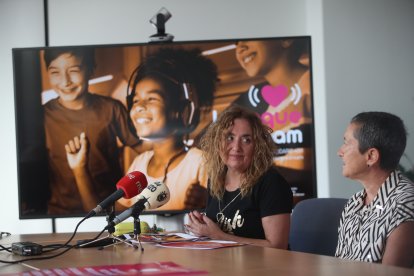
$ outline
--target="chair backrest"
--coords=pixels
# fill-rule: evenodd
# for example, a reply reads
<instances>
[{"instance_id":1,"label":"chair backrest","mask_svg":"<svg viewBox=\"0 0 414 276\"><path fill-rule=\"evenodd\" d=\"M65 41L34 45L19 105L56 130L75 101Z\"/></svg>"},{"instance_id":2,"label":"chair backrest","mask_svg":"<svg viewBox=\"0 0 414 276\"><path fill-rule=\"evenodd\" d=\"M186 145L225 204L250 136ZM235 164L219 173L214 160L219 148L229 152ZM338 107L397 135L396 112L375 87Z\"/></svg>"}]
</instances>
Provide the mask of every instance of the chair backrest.
<instances>
[{"instance_id":1,"label":"chair backrest","mask_svg":"<svg viewBox=\"0 0 414 276\"><path fill-rule=\"evenodd\" d=\"M323 255L334 256L338 238L338 227L342 211L348 199L340 198L313 198L303 200L296 204L292 212L289 242L290 250L318 254Z\"/></svg>"}]
</instances>

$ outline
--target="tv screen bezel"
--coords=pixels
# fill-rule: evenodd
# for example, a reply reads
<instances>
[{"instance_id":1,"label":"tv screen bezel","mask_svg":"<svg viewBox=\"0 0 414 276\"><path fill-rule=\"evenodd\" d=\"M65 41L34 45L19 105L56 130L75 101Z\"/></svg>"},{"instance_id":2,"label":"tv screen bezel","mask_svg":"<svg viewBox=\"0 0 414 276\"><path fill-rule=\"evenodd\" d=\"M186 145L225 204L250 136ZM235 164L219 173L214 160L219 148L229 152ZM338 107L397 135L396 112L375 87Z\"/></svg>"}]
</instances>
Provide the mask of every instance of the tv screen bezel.
<instances>
[{"instance_id":1,"label":"tv screen bezel","mask_svg":"<svg viewBox=\"0 0 414 276\"><path fill-rule=\"evenodd\" d=\"M22 205L23 199L22 183L23 179L22 156L22 139L26 137L25 133L32 133L30 129L37 126L33 125L22 130L23 121L22 117L25 113L22 114L22 103L25 102L25 106L31 106L32 101L22 94L22 91L28 91L27 87L34 83L41 86L41 76L40 69L36 72L27 75L34 79L23 82L19 78L19 70L31 59L27 57L21 60L19 54L28 51L40 51L49 48L62 48L91 47L97 49L101 48L124 47L177 47L195 44L200 45L204 45L216 43L234 43L238 41L267 40L306 39L309 47L309 58L311 111L312 120L311 129L311 148L313 149L311 162L312 172L312 186L311 184L312 195L305 197L317 197L316 160L315 139L314 126L315 122L314 117L314 92L312 83L313 79L312 75L313 69L312 65L311 36L287 36L285 37L259 37L199 40L164 42L120 43L114 44L78 45L62 46L34 47L12 48L13 64L14 92L15 108L16 146L18 179L19 219L31 219L84 217L87 212L67 215L40 214L36 215L25 215ZM184 210L147 210L142 213L146 215L153 215L172 216L189 212L190 210L182 209ZM41 64L40 57L37 58L40 60L33 60L32 63L40 68ZM38 137L42 137L42 133L37 133ZM47 158L46 153L40 158ZM98 216L104 216L107 214L98 214ZM35 187L32 192L36 191ZM39 112L31 110L31 112Z\"/></svg>"}]
</instances>

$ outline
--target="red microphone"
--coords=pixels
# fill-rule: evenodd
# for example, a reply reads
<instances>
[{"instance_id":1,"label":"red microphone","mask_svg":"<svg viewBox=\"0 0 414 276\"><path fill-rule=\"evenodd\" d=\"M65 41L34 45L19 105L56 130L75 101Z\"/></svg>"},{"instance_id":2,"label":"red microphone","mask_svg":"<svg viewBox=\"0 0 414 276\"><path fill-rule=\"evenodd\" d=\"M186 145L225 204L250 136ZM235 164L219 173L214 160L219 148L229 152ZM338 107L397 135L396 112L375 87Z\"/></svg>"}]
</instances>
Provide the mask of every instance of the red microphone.
<instances>
[{"instance_id":1,"label":"red microphone","mask_svg":"<svg viewBox=\"0 0 414 276\"><path fill-rule=\"evenodd\" d=\"M124 193L123 197L127 199L129 199L139 194L147 187L148 183L145 175L142 173L138 171L134 171L129 173L119 180L116 186L118 190L121 189Z\"/></svg>"},{"instance_id":2,"label":"red microphone","mask_svg":"<svg viewBox=\"0 0 414 276\"><path fill-rule=\"evenodd\" d=\"M105 209L111 204L112 204L117 200L123 197L127 199L131 198L139 194L146 188L148 183L145 175L138 171L134 171L129 173L119 180L117 184L116 183L117 190L101 202L92 210L87 214L85 218L89 218L101 212Z\"/></svg>"}]
</instances>

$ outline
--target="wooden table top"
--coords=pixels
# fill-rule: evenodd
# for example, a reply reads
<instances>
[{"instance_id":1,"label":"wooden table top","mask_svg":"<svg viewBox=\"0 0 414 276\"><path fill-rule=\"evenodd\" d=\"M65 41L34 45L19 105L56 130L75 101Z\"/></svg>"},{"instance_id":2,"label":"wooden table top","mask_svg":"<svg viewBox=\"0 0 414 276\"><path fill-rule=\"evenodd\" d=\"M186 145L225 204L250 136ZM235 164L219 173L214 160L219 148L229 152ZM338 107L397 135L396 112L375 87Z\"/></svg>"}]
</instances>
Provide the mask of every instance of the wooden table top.
<instances>
[{"instance_id":1,"label":"wooden table top","mask_svg":"<svg viewBox=\"0 0 414 276\"><path fill-rule=\"evenodd\" d=\"M287 275L291 276L300 275L336 276L377 275L390 275L394 276L405 275L414 275L414 270L390 266L338 259L333 257L268 248L259 247L248 245L243 246L208 250L179 249L175 248L164 248L145 243L143 252L123 244L108 247L102 250L95 248L72 249L63 255L49 260L42 260L28 261L23 264L6 264L0 263L0 274L15 273L30 271L35 268L44 269L125 264L151 263L156 262L172 262L184 267L204 271L216 275ZM43 245L61 243L65 243L72 234L66 233L53 234L13 235L0 239L0 245L9 246L14 242L23 241L30 241ZM3 251L0 255L0 260L15 260L27 258L19 256ZM95 237L96 233L78 233L74 240L91 238ZM46 256L42 253L41 257Z\"/></svg>"}]
</instances>

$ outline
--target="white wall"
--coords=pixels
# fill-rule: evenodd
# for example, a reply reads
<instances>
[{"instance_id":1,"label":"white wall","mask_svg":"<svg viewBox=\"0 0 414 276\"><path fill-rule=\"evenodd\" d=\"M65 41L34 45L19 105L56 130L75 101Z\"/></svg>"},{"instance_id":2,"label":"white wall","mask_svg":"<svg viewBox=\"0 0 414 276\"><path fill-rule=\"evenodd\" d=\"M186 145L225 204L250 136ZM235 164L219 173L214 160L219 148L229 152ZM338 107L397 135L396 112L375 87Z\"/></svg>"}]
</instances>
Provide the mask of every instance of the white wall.
<instances>
[{"instance_id":1,"label":"white wall","mask_svg":"<svg viewBox=\"0 0 414 276\"><path fill-rule=\"evenodd\" d=\"M359 112L375 110L391 112L401 117L404 121L410 134L407 144L406 154L414 161L414 55L413 51L414 39L414 1L410 0L325 0L323 7L325 60L326 92L328 131L328 165L331 196L347 197L361 189L361 185L341 177L341 159L335 156L338 148L342 143L344 131L352 116ZM403 158L401 163L408 168L407 160Z\"/></svg>"},{"instance_id":2,"label":"white wall","mask_svg":"<svg viewBox=\"0 0 414 276\"><path fill-rule=\"evenodd\" d=\"M1 85L0 118L1 131L0 140L1 149L0 160L0 210L1 214L0 225L0 231L8 231L14 233L37 232L42 232L51 228L50 220L26 221L18 221L18 204L16 150L14 113L14 95L12 61L12 53L11 48L15 47L38 46L44 45L44 33L43 6L41 0L20 0L16 1L12 0L0 0L0 81Z\"/></svg>"},{"instance_id":3,"label":"white wall","mask_svg":"<svg viewBox=\"0 0 414 276\"><path fill-rule=\"evenodd\" d=\"M50 14L50 45L92 44L109 43L147 42L150 35L156 32L155 28L149 23L149 19L162 7L166 7L171 12L172 17L166 24L166 32L175 35L175 41L191 40L271 36L280 35L302 35L306 27L306 11L304 7L305 0L276 0L246 1L228 0L224 1L216 0L156 0L152 1L138 0L124 0L120 1L110 0L73 0L69 1L49 0Z\"/></svg>"},{"instance_id":4,"label":"white wall","mask_svg":"<svg viewBox=\"0 0 414 276\"><path fill-rule=\"evenodd\" d=\"M336 148L341 144L343 131L351 116L362 110L379 109L396 113L406 121L409 131L414 132L413 108L414 94L412 90L414 57L412 53L414 17L413 0L326 0L263 0L259 1L219 0L70 0L49 0L49 45L102 44L144 42L156 31L148 21L163 5L174 15L166 25L167 31L175 36L175 41L248 37L312 35L313 75L317 161L318 197L334 196L347 197L361 187L357 184L352 184L341 176L341 163L336 154ZM1 213L0 230L21 233L51 232L51 220L18 220L13 85L11 51L12 47L44 46L43 19L43 0L0 0L0 78L2 97L0 108L2 130L0 140L3 150L0 156L1 179L0 184L1 194L0 207ZM86 220L79 230L101 230L105 224L103 217ZM58 219L57 232L72 232L79 219ZM414 159L413 136L409 141L407 154ZM148 216L142 219L152 223L156 218Z\"/></svg>"}]
</instances>

